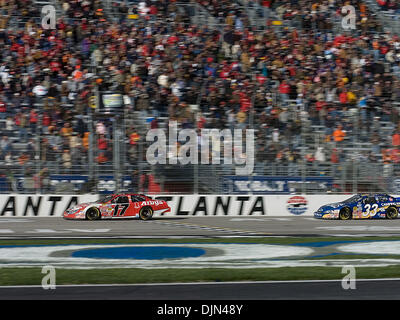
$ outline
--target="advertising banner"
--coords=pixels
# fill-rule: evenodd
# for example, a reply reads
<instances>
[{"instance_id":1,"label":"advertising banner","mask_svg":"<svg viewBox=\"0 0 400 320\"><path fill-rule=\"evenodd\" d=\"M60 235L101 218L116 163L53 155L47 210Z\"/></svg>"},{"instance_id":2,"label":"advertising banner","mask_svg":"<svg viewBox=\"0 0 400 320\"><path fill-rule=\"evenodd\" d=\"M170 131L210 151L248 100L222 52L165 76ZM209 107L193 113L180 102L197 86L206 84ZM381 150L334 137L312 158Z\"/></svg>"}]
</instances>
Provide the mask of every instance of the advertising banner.
<instances>
[{"instance_id":1,"label":"advertising banner","mask_svg":"<svg viewBox=\"0 0 400 320\"><path fill-rule=\"evenodd\" d=\"M325 192L330 189L333 183L333 178L331 177L276 177L254 176L223 176L223 189L225 193L237 193L241 194L245 193L260 194L290 194L298 192L310 190L320 190L321 193Z\"/></svg>"},{"instance_id":2,"label":"advertising banner","mask_svg":"<svg viewBox=\"0 0 400 320\"><path fill-rule=\"evenodd\" d=\"M85 184L89 183L89 176L85 175L49 175L49 185L45 191L50 193L54 192L56 193L79 192L84 189ZM27 193L35 190L35 186L30 183L33 180L21 175L15 175L12 187L5 177L0 178L0 192L10 192L10 188L15 192L23 192ZM116 182L113 175L101 175L97 177L96 184L96 189L99 194L111 194L116 192ZM123 189L128 191L132 181L131 176L121 176ZM63 188L67 189L67 191L56 191Z\"/></svg>"},{"instance_id":3,"label":"advertising banner","mask_svg":"<svg viewBox=\"0 0 400 320\"><path fill-rule=\"evenodd\" d=\"M171 208L171 212L164 215L167 216L205 216L209 217L218 216L312 216L315 211L321 206L330 203L342 201L350 197L352 195L327 195L322 195L153 195L153 199L159 199L166 200ZM61 217L65 210L79 203L96 201L101 196L92 194L82 195L29 195L14 194L10 195L0 195L0 216L50 216Z\"/></svg>"}]
</instances>

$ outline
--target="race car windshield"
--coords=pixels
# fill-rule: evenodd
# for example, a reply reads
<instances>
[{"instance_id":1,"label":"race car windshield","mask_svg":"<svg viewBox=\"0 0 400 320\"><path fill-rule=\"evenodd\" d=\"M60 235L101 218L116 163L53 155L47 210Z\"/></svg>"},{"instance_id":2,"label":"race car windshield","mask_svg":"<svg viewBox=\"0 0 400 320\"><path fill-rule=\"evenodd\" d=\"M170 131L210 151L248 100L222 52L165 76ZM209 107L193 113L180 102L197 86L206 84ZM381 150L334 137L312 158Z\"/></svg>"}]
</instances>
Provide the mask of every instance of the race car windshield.
<instances>
[{"instance_id":1,"label":"race car windshield","mask_svg":"<svg viewBox=\"0 0 400 320\"><path fill-rule=\"evenodd\" d=\"M113 195L109 195L104 197L103 197L98 200L98 202L103 203L105 203L109 201L113 198Z\"/></svg>"},{"instance_id":2,"label":"race car windshield","mask_svg":"<svg viewBox=\"0 0 400 320\"><path fill-rule=\"evenodd\" d=\"M356 195L352 197L342 202L347 203L348 203L357 201L360 197L360 195Z\"/></svg>"}]
</instances>

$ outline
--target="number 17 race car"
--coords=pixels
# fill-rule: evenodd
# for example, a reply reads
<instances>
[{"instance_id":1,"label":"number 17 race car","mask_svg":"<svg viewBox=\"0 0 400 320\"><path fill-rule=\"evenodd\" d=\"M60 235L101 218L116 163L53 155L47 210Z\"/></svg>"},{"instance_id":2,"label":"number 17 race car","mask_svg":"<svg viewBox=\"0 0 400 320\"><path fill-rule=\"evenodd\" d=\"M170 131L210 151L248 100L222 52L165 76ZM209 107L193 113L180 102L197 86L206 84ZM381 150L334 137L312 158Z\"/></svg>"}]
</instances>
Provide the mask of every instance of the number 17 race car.
<instances>
[{"instance_id":1,"label":"number 17 race car","mask_svg":"<svg viewBox=\"0 0 400 320\"><path fill-rule=\"evenodd\" d=\"M314 218L325 219L339 219L343 220L356 219L377 219L381 218L394 219L398 218L400 203L400 198L396 198L386 194L364 195L358 194L344 201L338 203L328 204L321 207L314 213Z\"/></svg>"},{"instance_id":2,"label":"number 17 race car","mask_svg":"<svg viewBox=\"0 0 400 320\"><path fill-rule=\"evenodd\" d=\"M108 195L94 202L79 204L66 210L63 214L63 218L68 219L76 219L97 220L103 218L113 219L114 218L138 217L142 220L148 220L152 218L153 214L161 214L172 211L171 209L165 201L161 200L156 200L142 194L115 194L113 195Z\"/></svg>"}]
</instances>

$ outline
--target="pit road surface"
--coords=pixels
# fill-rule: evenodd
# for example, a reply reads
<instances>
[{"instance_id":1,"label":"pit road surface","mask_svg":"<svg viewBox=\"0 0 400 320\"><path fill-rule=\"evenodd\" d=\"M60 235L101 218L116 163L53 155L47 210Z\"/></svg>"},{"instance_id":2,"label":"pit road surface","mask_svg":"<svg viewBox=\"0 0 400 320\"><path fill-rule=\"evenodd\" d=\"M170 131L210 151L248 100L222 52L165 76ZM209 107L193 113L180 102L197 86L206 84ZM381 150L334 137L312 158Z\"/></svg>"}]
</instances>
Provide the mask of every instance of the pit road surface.
<instances>
[{"instance_id":1,"label":"pit road surface","mask_svg":"<svg viewBox=\"0 0 400 320\"><path fill-rule=\"evenodd\" d=\"M252 236L366 236L370 235L381 236L400 236L400 219L392 220L352 220L348 221L332 220L320 220L309 217L294 216L290 217L270 217L229 216L220 217L210 216L194 217L156 217L148 221L143 221L135 219L102 220L96 221L74 220L65 220L60 217L0 217L0 238L74 238L87 237L91 238L100 237L185 237Z\"/></svg>"}]
</instances>

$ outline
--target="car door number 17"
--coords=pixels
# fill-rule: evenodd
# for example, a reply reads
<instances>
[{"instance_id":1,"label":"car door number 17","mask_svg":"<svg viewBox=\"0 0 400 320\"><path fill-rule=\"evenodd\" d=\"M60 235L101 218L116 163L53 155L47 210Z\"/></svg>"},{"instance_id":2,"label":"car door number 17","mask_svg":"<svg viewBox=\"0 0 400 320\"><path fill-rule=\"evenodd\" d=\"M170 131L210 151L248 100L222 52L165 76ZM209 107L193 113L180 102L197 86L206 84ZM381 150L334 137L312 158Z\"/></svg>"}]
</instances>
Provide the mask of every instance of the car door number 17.
<instances>
[{"instance_id":1,"label":"car door number 17","mask_svg":"<svg viewBox=\"0 0 400 320\"><path fill-rule=\"evenodd\" d=\"M129 206L129 204L117 204L114 209L113 214L114 218L116 216L122 216L126 213L125 212Z\"/></svg>"}]
</instances>

